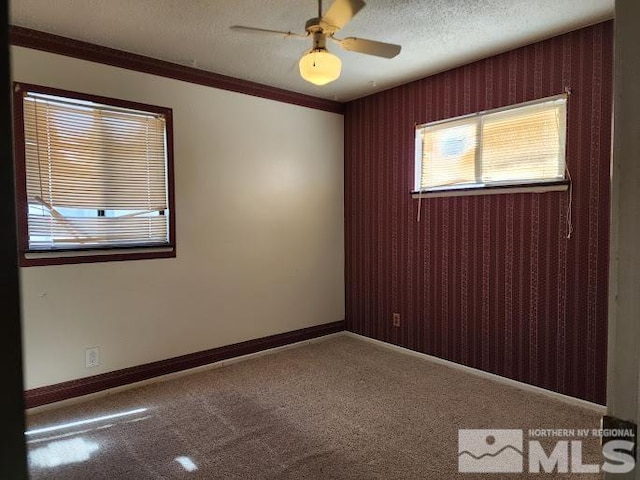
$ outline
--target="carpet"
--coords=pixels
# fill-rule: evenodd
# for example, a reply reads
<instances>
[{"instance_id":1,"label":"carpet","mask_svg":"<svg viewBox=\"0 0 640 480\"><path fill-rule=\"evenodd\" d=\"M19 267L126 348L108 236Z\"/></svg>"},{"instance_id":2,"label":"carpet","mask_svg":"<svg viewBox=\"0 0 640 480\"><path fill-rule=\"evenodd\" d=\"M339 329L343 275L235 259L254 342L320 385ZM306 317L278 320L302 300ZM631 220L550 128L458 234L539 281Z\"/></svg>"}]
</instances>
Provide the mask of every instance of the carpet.
<instances>
[{"instance_id":1,"label":"carpet","mask_svg":"<svg viewBox=\"0 0 640 480\"><path fill-rule=\"evenodd\" d=\"M525 441L528 429L598 429L601 416L594 411L528 392L346 336L338 336L322 341L158 383L146 385L74 405L27 416L30 475L34 479L340 479L502 479L531 477L526 473L458 473L458 429L524 429ZM595 437L583 440L582 463L602 464L600 447ZM601 479L601 474L549 474L543 478ZM541 444L549 453L559 438L539 438Z\"/></svg>"}]
</instances>

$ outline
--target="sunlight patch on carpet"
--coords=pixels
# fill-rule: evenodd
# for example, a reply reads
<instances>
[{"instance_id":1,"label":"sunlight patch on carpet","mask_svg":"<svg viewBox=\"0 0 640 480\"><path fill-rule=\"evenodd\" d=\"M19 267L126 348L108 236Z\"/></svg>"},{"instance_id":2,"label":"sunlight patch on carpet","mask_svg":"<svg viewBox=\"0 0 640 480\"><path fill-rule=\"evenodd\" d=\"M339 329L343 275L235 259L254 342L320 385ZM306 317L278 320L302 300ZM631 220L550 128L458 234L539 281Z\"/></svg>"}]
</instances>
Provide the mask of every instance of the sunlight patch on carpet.
<instances>
[{"instance_id":1,"label":"sunlight patch on carpet","mask_svg":"<svg viewBox=\"0 0 640 480\"><path fill-rule=\"evenodd\" d=\"M73 439L50 442L47 446L38 448L29 453L29 462L33 467L50 468L73 463L78 463L89 460L93 452L99 451L99 445L94 442L88 441L82 438L75 438Z\"/></svg>"},{"instance_id":2,"label":"sunlight patch on carpet","mask_svg":"<svg viewBox=\"0 0 640 480\"><path fill-rule=\"evenodd\" d=\"M179 463L186 471L191 472L196 471L198 468L194 462L188 457L182 456L176 458L175 461Z\"/></svg>"},{"instance_id":3,"label":"sunlight patch on carpet","mask_svg":"<svg viewBox=\"0 0 640 480\"><path fill-rule=\"evenodd\" d=\"M107 420L133 415L147 411L147 408L140 408L133 410L114 414L97 417L89 419L62 424L49 427L42 428L26 431L24 435L32 435L64 429L87 424L96 423Z\"/></svg>"}]
</instances>

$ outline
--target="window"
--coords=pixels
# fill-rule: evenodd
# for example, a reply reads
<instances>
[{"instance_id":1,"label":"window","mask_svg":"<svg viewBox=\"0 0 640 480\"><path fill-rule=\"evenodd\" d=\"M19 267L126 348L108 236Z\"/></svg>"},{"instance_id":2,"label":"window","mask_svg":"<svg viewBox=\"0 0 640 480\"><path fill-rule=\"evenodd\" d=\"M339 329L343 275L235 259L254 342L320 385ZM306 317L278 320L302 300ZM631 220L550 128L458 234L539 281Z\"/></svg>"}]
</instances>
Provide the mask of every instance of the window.
<instances>
[{"instance_id":1,"label":"window","mask_svg":"<svg viewBox=\"0 0 640 480\"><path fill-rule=\"evenodd\" d=\"M416 192L469 191L485 191L494 186L496 190L508 187L536 186L547 185L551 191L556 186L566 187L565 170L566 96L562 95L503 109L494 110L419 126L416 130L416 181L415 188Z\"/></svg>"},{"instance_id":2,"label":"window","mask_svg":"<svg viewBox=\"0 0 640 480\"><path fill-rule=\"evenodd\" d=\"M170 109L68 92L30 85L16 84L14 97L17 185L23 266L166 257L175 256L175 220L173 204L172 113Z\"/></svg>"}]
</instances>

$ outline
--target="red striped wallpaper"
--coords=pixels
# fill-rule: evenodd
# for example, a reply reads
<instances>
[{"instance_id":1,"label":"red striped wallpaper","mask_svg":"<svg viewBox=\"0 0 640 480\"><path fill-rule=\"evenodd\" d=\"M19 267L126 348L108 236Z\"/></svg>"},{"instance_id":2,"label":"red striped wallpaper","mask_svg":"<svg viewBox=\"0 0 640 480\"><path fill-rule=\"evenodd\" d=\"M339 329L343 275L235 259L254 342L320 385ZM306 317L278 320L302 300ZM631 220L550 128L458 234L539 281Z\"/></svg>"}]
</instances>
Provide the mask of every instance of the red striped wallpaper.
<instances>
[{"instance_id":1,"label":"red striped wallpaper","mask_svg":"<svg viewBox=\"0 0 640 480\"><path fill-rule=\"evenodd\" d=\"M547 40L348 103L345 116L345 217L347 330L572 396L604 404L606 382L609 171L612 104L613 25L610 21ZM422 199L421 222L417 221L418 200L411 198L414 175L414 125L562 93L566 85L573 89L568 104L567 161L573 181L572 212L574 230L570 239L566 239L568 192L533 193ZM401 313L401 328L392 327L392 312Z\"/></svg>"}]
</instances>

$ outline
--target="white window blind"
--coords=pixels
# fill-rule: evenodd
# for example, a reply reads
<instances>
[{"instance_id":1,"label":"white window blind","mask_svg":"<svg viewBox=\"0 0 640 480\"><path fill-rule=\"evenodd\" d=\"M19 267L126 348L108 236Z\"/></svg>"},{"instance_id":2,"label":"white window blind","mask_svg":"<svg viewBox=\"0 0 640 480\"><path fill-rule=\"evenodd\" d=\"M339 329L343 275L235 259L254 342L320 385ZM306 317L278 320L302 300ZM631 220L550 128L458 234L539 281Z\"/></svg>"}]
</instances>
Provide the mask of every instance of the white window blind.
<instances>
[{"instance_id":1,"label":"white window blind","mask_svg":"<svg viewBox=\"0 0 640 480\"><path fill-rule=\"evenodd\" d=\"M169 244L168 221L166 131L165 118L161 115L29 92L23 98L26 183L27 189L29 250L40 250L152 245Z\"/></svg>"},{"instance_id":2,"label":"white window blind","mask_svg":"<svg viewBox=\"0 0 640 480\"><path fill-rule=\"evenodd\" d=\"M422 191L470 187L484 187L556 181L564 179L565 165L566 97L562 96L500 110L481 113L464 118L430 124L417 128L416 189Z\"/></svg>"},{"instance_id":3,"label":"white window blind","mask_svg":"<svg viewBox=\"0 0 640 480\"><path fill-rule=\"evenodd\" d=\"M470 183L476 183L476 158L477 148L478 122L474 120L465 120L442 124L424 128L422 135L422 164L421 183L425 188Z\"/></svg>"}]
</instances>

